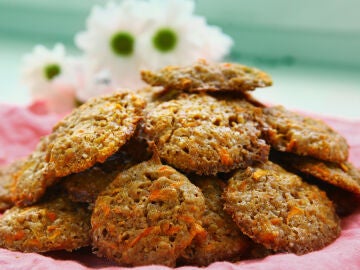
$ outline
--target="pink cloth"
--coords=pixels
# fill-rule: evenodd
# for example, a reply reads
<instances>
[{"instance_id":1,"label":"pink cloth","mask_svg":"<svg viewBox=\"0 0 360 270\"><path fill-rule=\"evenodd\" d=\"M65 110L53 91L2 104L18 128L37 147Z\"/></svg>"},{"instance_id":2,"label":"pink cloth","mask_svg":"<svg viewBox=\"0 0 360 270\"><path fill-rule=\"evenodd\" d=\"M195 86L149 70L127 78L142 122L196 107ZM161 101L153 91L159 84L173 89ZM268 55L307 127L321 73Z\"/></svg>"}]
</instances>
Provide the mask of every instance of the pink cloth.
<instances>
[{"instance_id":1,"label":"pink cloth","mask_svg":"<svg viewBox=\"0 0 360 270\"><path fill-rule=\"evenodd\" d=\"M290 254L278 254L259 260L242 261L238 263L217 262L210 265L205 269L212 270L237 270L254 269L258 270L298 269L360 269L360 207L356 212L342 220L342 234L335 242L321 250L301 256ZM57 115L46 113L43 109L42 103L26 108L0 104L0 165L11 162L17 158L28 155L34 148L40 137L50 132L53 125L61 118ZM82 270L89 269L125 269L91 255L88 249L76 251L72 253L60 252L52 252L44 255L31 253L16 252L0 249L0 269L25 269L60 269ZM321 117L325 121L347 138L350 146L350 159L356 166L360 167L360 121L353 121ZM133 268L140 270L164 270L170 268L162 266L146 266ZM178 268L183 270L200 269L196 267L187 266Z\"/></svg>"}]
</instances>

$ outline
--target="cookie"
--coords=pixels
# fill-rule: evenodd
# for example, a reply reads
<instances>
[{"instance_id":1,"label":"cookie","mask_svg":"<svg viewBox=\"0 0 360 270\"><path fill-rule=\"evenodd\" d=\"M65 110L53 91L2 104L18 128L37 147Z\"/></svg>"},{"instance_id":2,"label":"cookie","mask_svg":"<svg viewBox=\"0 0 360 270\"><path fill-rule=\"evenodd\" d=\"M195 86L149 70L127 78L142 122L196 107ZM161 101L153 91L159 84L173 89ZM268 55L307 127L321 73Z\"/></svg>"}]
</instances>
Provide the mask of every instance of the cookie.
<instances>
[{"instance_id":1,"label":"cookie","mask_svg":"<svg viewBox=\"0 0 360 270\"><path fill-rule=\"evenodd\" d=\"M331 184L360 195L360 170L351 163L347 161L339 163L328 162L308 157L299 156L293 155L287 155L283 158L286 158L288 164L292 167L307 175L311 175L315 177Z\"/></svg>"},{"instance_id":2,"label":"cookie","mask_svg":"<svg viewBox=\"0 0 360 270\"><path fill-rule=\"evenodd\" d=\"M21 208L16 206L6 211L0 218L0 247L25 252L44 252L56 250L67 250L69 251L90 245L90 212L82 205L71 202L66 196L61 196L53 197L51 195L43 201L29 207Z\"/></svg>"},{"instance_id":3,"label":"cookie","mask_svg":"<svg viewBox=\"0 0 360 270\"><path fill-rule=\"evenodd\" d=\"M315 184L322 190L326 192L327 196L334 204L336 212L340 217L344 217L349 215L353 213L357 209L360 202L360 195L338 187L323 181L310 175L304 175L305 180L311 184Z\"/></svg>"},{"instance_id":4,"label":"cookie","mask_svg":"<svg viewBox=\"0 0 360 270\"><path fill-rule=\"evenodd\" d=\"M190 177L190 179L194 184L200 188L205 198L205 202L206 206L205 211L201 219L203 228L205 229L205 233L196 236L191 245L182 253L183 263L192 265L205 266L216 261L232 261L239 260L247 252L250 245L250 241L248 237L244 236L232 219L223 209L223 201L221 197L223 190L226 185L223 181L215 177Z\"/></svg>"},{"instance_id":5,"label":"cookie","mask_svg":"<svg viewBox=\"0 0 360 270\"><path fill-rule=\"evenodd\" d=\"M150 153L147 147L147 142L137 137L132 139L126 144L116 153L110 157L103 163L99 163L92 167L82 172L69 175L62 179L62 184L67 191L71 200L77 202L94 203L97 197L116 177L118 173L140 162L150 158Z\"/></svg>"},{"instance_id":6,"label":"cookie","mask_svg":"<svg viewBox=\"0 0 360 270\"><path fill-rule=\"evenodd\" d=\"M42 138L41 138L38 144L32 154L25 159L23 164L15 174L14 172L14 180L13 185L11 189L12 195L12 199L15 204L19 206L27 206L32 204L39 200L43 195L48 187L56 183L59 179L54 175L53 171L49 168L49 164L46 160L46 150L50 142L54 139L55 135L51 134Z\"/></svg>"},{"instance_id":7,"label":"cookie","mask_svg":"<svg viewBox=\"0 0 360 270\"><path fill-rule=\"evenodd\" d=\"M142 116L142 112L145 106L145 101L135 94L124 92L120 92L107 96L93 98L75 110L61 121L52 129L56 136L47 149L47 154L46 159L57 177L62 177L74 173L80 172L95 165L98 162L103 162L112 155L132 137Z\"/></svg>"},{"instance_id":8,"label":"cookie","mask_svg":"<svg viewBox=\"0 0 360 270\"><path fill-rule=\"evenodd\" d=\"M165 92L174 89L187 92L216 91L221 91L242 92L252 90L258 87L272 86L272 80L270 76L261 70L239 64L231 63L209 63L204 60L200 60L192 65L183 67L181 66L168 66L162 69L157 72L153 72L149 70L142 70L141 75L142 79L147 83L153 86L163 86Z\"/></svg>"},{"instance_id":9,"label":"cookie","mask_svg":"<svg viewBox=\"0 0 360 270\"><path fill-rule=\"evenodd\" d=\"M13 184L14 179L13 178L14 173L16 173L23 164L24 160L20 159L22 160L17 160L10 164L6 166L0 167L0 212L1 212L13 206L13 203L11 193L11 188Z\"/></svg>"},{"instance_id":10,"label":"cookie","mask_svg":"<svg viewBox=\"0 0 360 270\"><path fill-rule=\"evenodd\" d=\"M95 203L95 207L91 218L93 245L98 256L105 257L125 266L131 266L155 264L161 264L173 267L181 253L190 245L194 237L204 231L199 222L205 208L204 198L199 188L192 184L187 177L168 166L161 164L159 160L154 158L149 161L141 163L119 174L117 178L100 194Z\"/></svg>"},{"instance_id":11,"label":"cookie","mask_svg":"<svg viewBox=\"0 0 360 270\"><path fill-rule=\"evenodd\" d=\"M285 152L291 152L299 155L310 156L323 160L335 162L342 162L347 160L348 156L348 145L346 139L335 131L324 122L289 111L281 106L264 108L264 118L269 127L264 130L265 137L268 143L277 150Z\"/></svg>"},{"instance_id":12,"label":"cookie","mask_svg":"<svg viewBox=\"0 0 360 270\"><path fill-rule=\"evenodd\" d=\"M317 187L304 182L299 176L286 171L278 165L269 161L263 164L238 171L229 181L223 196L225 201L224 209L231 215L243 233L247 235L255 241L274 251L287 252L292 252L300 255L312 251L320 249L334 241L340 233L339 219L335 212L333 203L327 198L326 194Z\"/></svg>"},{"instance_id":13,"label":"cookie","mask_svg":"<svg viewBox=\"0 0 360 270\"><path fill-rule=\"evenodd\" d=\"M74 174L67 176L63 179L62 184L66 190L70 199L74 202L94 203L96 199L100 192L104 190L115 178L118 172L106 172L99 166L95 166L82 172Z\"/></svg>"},{"instance_id":14,"label":"cookie","mask_svg":"<svg viewBox=\"0 0 360 270\"><path fill-rule=\"evenodd\" d=\"M177 99L162 103L149 112L146 117L144 131L157 146L161 159L178 169L185 172L193 172L203 175L214 175L219 172L227 172L236 168L244 168L256 161L266 161L269 153L269 146L260 138L261 132L258 120L261 116L261 109L253 106L245 100L241 99L228 100L215 98L204 94L182 94Z\"/></svg>"}]
</instances>

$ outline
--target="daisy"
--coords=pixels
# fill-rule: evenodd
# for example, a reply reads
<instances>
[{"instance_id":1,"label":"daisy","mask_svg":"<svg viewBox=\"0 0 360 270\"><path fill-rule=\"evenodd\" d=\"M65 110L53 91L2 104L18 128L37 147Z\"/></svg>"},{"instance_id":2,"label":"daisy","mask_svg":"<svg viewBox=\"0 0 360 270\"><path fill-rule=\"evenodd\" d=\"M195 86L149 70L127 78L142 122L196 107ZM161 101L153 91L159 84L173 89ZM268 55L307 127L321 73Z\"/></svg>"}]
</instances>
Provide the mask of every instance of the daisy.
<instances>
[{"instance_id":1,"label":"daisy","mask_svg":"<svg viewBox=\"0 0 360 270\"><path fill-rule=\"evenodd\" d=\"M168 65L187 65L193 62L199 58L204 58L210 61L217 61L224 57L229 51L233 41L218 28L208 26L205 19L202 17L194 15L194 1L188 0L170 0L166 1L158 0L149 0L147 11L151 16L147 32L142 35L141 42L142 51L146 51L147 56L145 65L150 68L156 69Z\"/></svg>"},{"instance_id":2,"label":"daisy","mask_svg":"<svg viewBox=\"0 0 360 270\"><path fill-rule=\"evenodd\" d=\"M201 57L210 61L218 62L223 60L226 55L228 55L234 43L231 37L223 33L219 27L215 26L211 26L205 25L202 31L199 31L199 37L203 41L201 53Z\"/></svg>"},{"instance_id":3,"label":"daisy","mask_svg":"<svg viewBox=\"0 0 360 270\"><path fill-rule=\"evenodd\" d=\"M74 107L75 102L74 101L75 94L74 87L75 77L73 71L73 59L66 57L65 49L62 44L56 44L52 50L50 50L41 45L35 46L34 50L29 54L25 55L23 60L22 77L24 83L29 89L32 100L43 100L47 104L49 111L58 112L62 113Z\"/></svg>"},{"instance_id":4,"label":"daisy","mask_svg":"<svg viewBox=\"0 0 360 270\"><path fill-rule=\"evenodd\" d=\"M78 83L76 89L76 97L79 103L84 103L90 98L110 93L114 91L115 89L110 73L106 68L97 72L91 69L90 69L84 64L81 74L78 75Z\"/></svg>"},{"instance_id":5,"label":"daisy","mask_svg":"<svg viewBox=\"0 0 360 270\"><path fill-rule=\"evenodd\" d=\"M108 3L105 7L95 6L92 11L87 21L87 30L78 34L75 39L77 46L82 50L88 59L92 69L98 71L108 68L114 83L121 87L133 87L141 84L139 69L142 65L141 51L139 51L138 37L144 30L147 21L142 14L144 10L142 1L123 1L120 5L113 2Z\"/></svg>"}]
</instances>

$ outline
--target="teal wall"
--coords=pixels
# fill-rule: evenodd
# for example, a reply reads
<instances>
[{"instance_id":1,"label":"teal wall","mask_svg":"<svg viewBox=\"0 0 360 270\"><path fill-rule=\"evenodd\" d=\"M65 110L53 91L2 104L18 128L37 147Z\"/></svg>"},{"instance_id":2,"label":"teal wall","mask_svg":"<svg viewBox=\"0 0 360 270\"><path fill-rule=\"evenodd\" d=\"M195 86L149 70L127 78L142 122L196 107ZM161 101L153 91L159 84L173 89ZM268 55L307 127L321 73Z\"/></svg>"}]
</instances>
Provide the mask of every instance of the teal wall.
<instances>
[{"instance_id":1,"label":"teal wall","mask_svg":"<svg viewBox=\"0 0 360 270\"><path fill-rule=\"evenodd\" d=\"M234 38L235 44L231 56L235 60L246 60L275 65L280 64L290 64L295 61L313 64L347 66L360 68L360 18L358 14L360 9L360 1L356 0L254 0L250 1L236 0L197 0L196 14L205 15L210 24L219 25L223 30ZM49 46L57 42L65 43L69 48L74 50L73 35L85 27L85 19L89 12L92 5L96 3L104 3L104 0L84 0L80 1L70 0L0 0L0 40L17 40L33 44L41 43Z\"/></svg>"}]
</instances>

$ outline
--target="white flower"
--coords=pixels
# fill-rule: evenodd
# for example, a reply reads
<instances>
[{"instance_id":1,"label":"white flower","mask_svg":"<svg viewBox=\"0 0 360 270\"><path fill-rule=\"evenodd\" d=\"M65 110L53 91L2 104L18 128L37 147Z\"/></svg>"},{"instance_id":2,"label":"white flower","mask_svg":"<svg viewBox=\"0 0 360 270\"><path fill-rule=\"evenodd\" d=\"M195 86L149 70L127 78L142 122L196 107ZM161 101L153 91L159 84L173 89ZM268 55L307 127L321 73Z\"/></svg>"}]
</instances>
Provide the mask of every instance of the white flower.
<instances>
[{"instance_id":1,"label":"white flower","mask_svg":"<svg viewBox=\"0 0 360 270\"><path fill-rule=\"evenodd\" d=\"M49 111L62 113L74 107L75 102L74 101L75 93L74 89L75 77L73 71L73 60L65 56L65 47L61 44L57 44L51 51L43 46L39 45L35 47L32 53L25 55L23 64L22 75L23 81L29 89L32 99L37 100L44 100L48 106Z\"/></svg>"},{"instance_id":2,"label":"white flower","mask_svg":"<svg viewBox=\"0 0 360 270\"><path fill-rule=\"evenodd\" d=\"M82 102L86 102L90 98L110 93L116 89L112 81L111 76L108 70L104 69L97 72L89 68L84 64L81 72L78 76L78 84L76 88L76 97L78 101Z\"/></svg>"},{"instance_id":3,"label":"white flower","mask_svg":"<svg viewBox=\"0 0 360 270\"><path fill-rule=\"evenodd\" d=\"M170 0L166 1L158 0L149 0L147 11L151 16L147 32L141 37L141 46L142 50L146 51L146 67L155 69L160 68L166 65L187 65L195 61L200 58L204 58L210 61L218 61L224 57L229 51L233 41L227 36L221 32L220 28L211 27L206 24L206 20L202 17L194 15L194 1L188 0Z\"/></svg>"},{"instance_id":4,"label":"white flower","mask_svg":"<svg viewBox=\"0 0 360 270\"><path fill-rule=\"evenodd\" d=\"M140 78L139 71L144 68L156 69L168 65L187 65L200 58L204 58L210 61L219 61L228 53L233 41L218 28L207 26L205 18L194 15L194 0L126 0L118 4L111 2L103 7L95 6L87 20L87 30L77 35L75 41L78 47L83 50L84 54L88 61L89 68L95 74L103 70L108 70L114 86L125 88L138 88L144 85Z\"/></svg>"},{"instance_id":5,"label":"white flower","mask_svg":"<svg viewBox=\"0 0 360 270\"><path fill-rule=\"evenodd\" d=\"M92 11L87 21L87 30L77 35L75 41L78 47L84 51L85 56L89 59L91 67L96 71L108 69L110 73L114 83L121 87L132 87L140 85L140 80L139 69L142 64L141 53L139 50L138 36L143 32L146 25L146 20L142 14L143 10L143 3L138 1L124 1L120 4L110 3L104 7L95 6Z\"/></svg>"},{"instance_id":6,"label":"white flower","mask_svg":"<svg viewBox=\"0 0 360 270\"><path fill-rule=\"evenodd\" d=\"M225 56L228 55L233 45L233 41L228 35L224 34L220 28L216 26L205 26L203 30L204 31L200 31L199 37L203 42L201 53L201 57L210 61L217 62L222 61Z\"/></svg>"}]
</instances>

